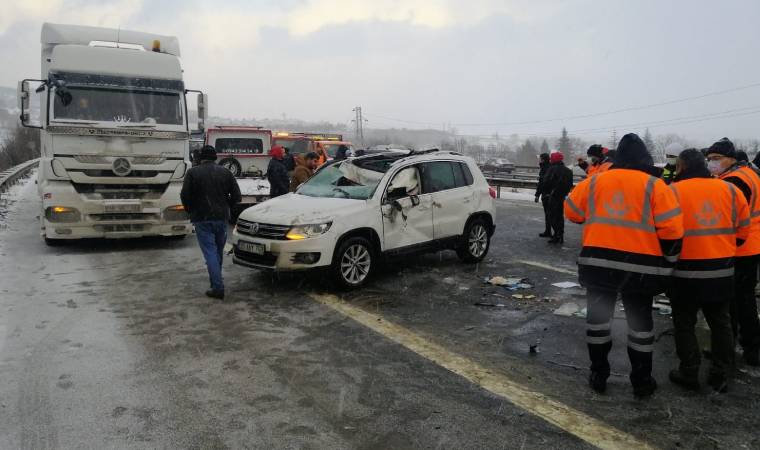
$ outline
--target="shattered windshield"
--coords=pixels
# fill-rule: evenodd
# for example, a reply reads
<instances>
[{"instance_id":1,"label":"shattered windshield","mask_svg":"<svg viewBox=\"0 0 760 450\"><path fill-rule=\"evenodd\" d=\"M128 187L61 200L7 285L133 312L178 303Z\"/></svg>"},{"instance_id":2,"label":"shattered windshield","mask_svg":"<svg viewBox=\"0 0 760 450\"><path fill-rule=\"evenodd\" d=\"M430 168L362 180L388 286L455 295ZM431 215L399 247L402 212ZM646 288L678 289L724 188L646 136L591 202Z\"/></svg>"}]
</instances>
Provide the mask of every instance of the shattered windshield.
<instances>
[{"instance_id":1,"label":"shattered windshield","mask_svg":"<svg viewBox=\"0 0 760 450\"><path fill-rule=\"evenodd\" d=\"M356 165L351 162L347 162L332 165L321 170L299 188L297 193L303 195L314 197L333 198L341 198L367 200L373 195L386 170L378 171Z\"/></svg>"},{"instance_id":2,"label":"shattered windshield","mask_svg":"<svg viewBox=\"0 0 760 450\"><path fill-rule=\"evenodd\" d=\"M112 122L153 125L157 124L176 125L184 125L184 116L180 92L148 91L125 89L110 89L72 86L67 89L71 96L71 102L65 105L58 94L54 96L53 114L55 119Z\"/></svg>"}]
</instances>

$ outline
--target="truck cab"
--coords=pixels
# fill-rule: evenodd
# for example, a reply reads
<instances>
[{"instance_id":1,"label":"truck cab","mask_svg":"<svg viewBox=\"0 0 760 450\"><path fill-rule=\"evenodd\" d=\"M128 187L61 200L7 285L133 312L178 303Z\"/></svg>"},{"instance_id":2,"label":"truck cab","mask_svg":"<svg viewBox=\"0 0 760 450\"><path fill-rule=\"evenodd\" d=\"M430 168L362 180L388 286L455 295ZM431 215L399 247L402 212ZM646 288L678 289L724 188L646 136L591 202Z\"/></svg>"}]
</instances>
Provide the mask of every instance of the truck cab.
<instances>
[{"instance_id":1,"label":"truck cab","mask_svg":"<svg viewBox=\"0 0 760 450\"><path fill-rule=\"evenodd\" d=\"M266 173L267 168L270 158L269 154L272 144L272 131L256 127L240 127L217 126L208 129L206 135L206 144L215 147L219 164L227 168L235 177L250 176L261 176Z\"/></svg>"},{"instance_id":2,"label":"truck cab","mask_svg":"<svg viewBox=\"0 0 760 450\"><path fill-rule=\"evenodd\" d=\"M22 125L41 129L41 155L38 173L38 187L41 200L40 223L41 233L49 245L67 239L90 238L125 238L147 236L183 237L193 231L179 195L189 164L189 141L191 130L188 118L187 95L179 59L179 44L175 37L124 30L45 23L42 28L41 78L20 81L18 90ZM207 102L205 95L198 93L198 128L203 128ZM29 102L34 96L39 104L39 118L32 118Z\"/></svg>"}]
</instances>

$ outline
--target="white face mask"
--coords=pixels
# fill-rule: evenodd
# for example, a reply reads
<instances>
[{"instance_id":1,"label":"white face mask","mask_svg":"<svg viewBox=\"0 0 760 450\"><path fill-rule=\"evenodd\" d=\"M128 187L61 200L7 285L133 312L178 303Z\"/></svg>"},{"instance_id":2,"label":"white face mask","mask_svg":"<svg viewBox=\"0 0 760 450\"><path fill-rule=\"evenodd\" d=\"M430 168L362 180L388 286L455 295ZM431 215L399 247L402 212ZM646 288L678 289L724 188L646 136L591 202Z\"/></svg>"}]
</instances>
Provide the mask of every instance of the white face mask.
<instances>
[{"instance_id":1,"label":"white face mask","mask_svg":"<svg viewBox=\"0 0 760 450\"><path fill-rule=\"evenodd\" d=\"M720 160L715 160L711 161L708 161L707 167L711 174L715 175L715 176L719 175L723 172L723 168Z\"/></svg>"}]
</instances>

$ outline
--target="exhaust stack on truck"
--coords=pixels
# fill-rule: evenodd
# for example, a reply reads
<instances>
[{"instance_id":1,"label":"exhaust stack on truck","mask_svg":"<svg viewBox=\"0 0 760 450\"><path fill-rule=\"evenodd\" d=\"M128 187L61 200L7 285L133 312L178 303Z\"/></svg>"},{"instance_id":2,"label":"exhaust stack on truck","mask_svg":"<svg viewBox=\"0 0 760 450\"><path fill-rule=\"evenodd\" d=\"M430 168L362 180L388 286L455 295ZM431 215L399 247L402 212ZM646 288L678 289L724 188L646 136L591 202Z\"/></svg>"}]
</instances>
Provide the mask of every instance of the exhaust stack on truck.
<instances>
[{"instance_id":1,"label":"exhaust stack on truck","mask_svg":"<svg viewBox=\"0 0 760 450\"><path fill-rule=\"evenodd\" d=\"M47 243L53 244L65 239L92 238L121 238L150 236L185 237L192 229L178 195L189 166L189 142L191 127L188 118L187 93L194 92L198 95L198 128L203 129L207 111L207 99L203 93L185 90L179 58L179 44L175 37L123 30L45 23L42 28L41 79L21 80L18 91L22 125L40 129L41 153L38 175L38 188L42 203L40 218L41 232ZM36 95L39 101L39 119L32 118L30 101Z\"/></svg>"}]
</instances>

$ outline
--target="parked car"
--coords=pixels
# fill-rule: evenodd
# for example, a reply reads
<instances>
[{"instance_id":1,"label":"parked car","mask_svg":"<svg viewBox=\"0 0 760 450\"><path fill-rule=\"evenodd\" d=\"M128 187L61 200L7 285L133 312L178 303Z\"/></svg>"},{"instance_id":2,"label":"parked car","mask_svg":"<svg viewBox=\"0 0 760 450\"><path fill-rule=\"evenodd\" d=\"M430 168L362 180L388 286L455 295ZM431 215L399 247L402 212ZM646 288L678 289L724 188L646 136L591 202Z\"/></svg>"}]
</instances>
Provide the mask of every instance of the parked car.
<instances>
[{"instance_id":1,"label":"parked car","mask_svg":"<svg viewBox=\"0 0 760 450\"><path fill-rule=\"evenodd\" d=\"M232 234L234 263L254 269L285 271L328 269L338 287L357 288L365 284L381 260L420 252L453 249L464 262L477 263L487 255L495 228L494 194L473 159L454 153L437 151L404 153L389 152L350 159L331 165L320 171L293 193L264 202L242 212Z\"/></svg>"},{"instance_id":2,"label":"parked car","mask_svg":"<svg viewBox=\"0 0 760 450\"><path fill-rule=\"evenodd\" d=\"M515 168L514 164L506 160L502 159L491 159L481 166L481 168L484 172L491 173L510 173L514 172Z\"/></svg>"}]
</instances>

